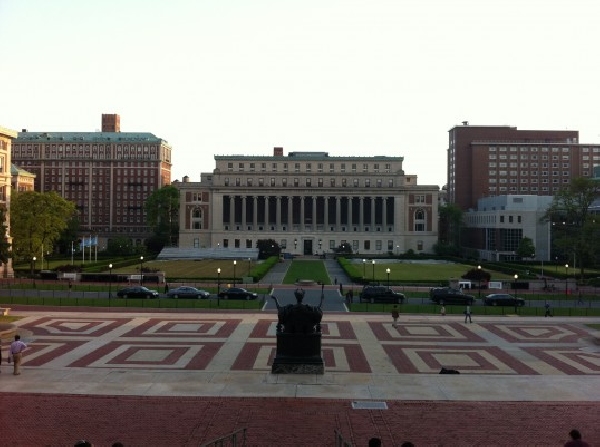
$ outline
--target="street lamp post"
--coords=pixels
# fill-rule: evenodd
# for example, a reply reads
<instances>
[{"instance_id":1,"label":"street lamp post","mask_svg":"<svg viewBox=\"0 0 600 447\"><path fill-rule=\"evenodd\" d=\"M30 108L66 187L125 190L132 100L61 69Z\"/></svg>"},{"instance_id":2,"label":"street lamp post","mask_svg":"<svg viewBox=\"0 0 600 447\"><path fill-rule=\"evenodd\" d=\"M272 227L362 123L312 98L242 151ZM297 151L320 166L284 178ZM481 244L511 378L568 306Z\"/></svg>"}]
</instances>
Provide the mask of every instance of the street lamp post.
<instances>
[{"instance_id":1,"label":"street lamp post","mask_svg":"<svg viewBox=\"0 0 600 447\"><path fill-rule=\"evenodd\" d=\"M233 285L235 288L236 284L236 266L237 262L235 259L233 262L234 269L233 278Z\"/></svg>"},{"instance_id":2,"label":"street lamp post","mask_svg":"<svg viewBox=\"0 0 600 447\"><path fill-rule=\"evenodd\" d=\"M363 280L365 279L366 275L366 259L363 259Z\"/></svg>"},{"instance_id":3,"label":"street lamp post","mask_svg":"<svg viewBox=\"0 0 600 447\"><path fill-rule=\"evenodd\" d=\"M220 306L220 278L221 268L217 268L217 294L218 306Z\"/></svg>"},{"instance_id":4,"label":"street lamp post","mask_svg":"<svg viewBox=\"0 0 600 447\"><path fill-rule=\"evenodd\" d=\"M297 247L297 243L298 243L297 239L294 239L294 252L296 255Z\"/></svg>"},{"instance_id":5,"label":"street lamp post","mask_svg":"<svg viewBox=\"0 0 600 447\"><path fill-rule=\"evenodd\" d=\"M113 265L111 264L113 263L109 264L109 299L111 299L112 295L112 271Z\"/></svg>"},{"instance_id":6,"label":"street lamp post","mask_svg":"<svg viewBox=\"0 0 600 447\"><path fill-rule=\"evenodd\" d=\"M247 259L248 263L248 269L247 276L251 276L250 275L251 259L249 258Z\"/></svg>"},{"instance_id":7,"label":"street lamp post","mask_svg":"<svg viewBox=\"0 0 600 447\"><path fill-rule=\"evenodd\" d=\"M517 313L517 308L518 304L517 297L517 283L518 275L516 274L514 275L515 283L514 281L515 298L514 302L515 308L515 313Z\"/></svg>"},{"instance_id":8,"label":"street lamp post","mask_svg":"<svg viewBox=\"0 0 600 447\"><path fill-rule=\"evenodd\" d=\"M140 256L140 286L142 286L143 282L143 256Z\"/></svg>"},{"instance_id":9,"label":"street lamp post","mask_svg":"<svg viewBox=\"0 0 600 447\"><path fill-rule=\"evenodd\" d=\"M481 265L478 265L478 297L480 300L481 296Z\"/></svg>"},{"instance_id":10,"label":"street lamp post","mask_svg":"<svg viewBox=\"0 0 600 447\"><path fill-rule=\"evenodd\" d=\"M46 251L46 258L47 268L49 271L49 261L50 251Z\"/></svg>"},{"instance_id":11,"label":"street lamp post","mask_svg":"<svg viewBox=\"0 0 600 447\"><path fill-rule=\"evenodd\" d=\"M390 289L390 272L391 272L390 268L386 268L387 278L388 285L388 289Z\"/></svg>"},{"instance_id":12,"label":"street lamp post","mask_svg":"<svg viewBox=\"0 0 600 447\"><path fill-rule=\"evenodd\" d=\"M569 299L568 298L568 264L565 264L565 300Z\"/></svg>"},{"instance_id":13,"label":"street lamp post","mask_svg":"<svg viewBox=\"0 0 600 447\"><path fill-rule=\"evenodd\" d=\"M31 275L33 279L33 285L35 288L35 268L36 258L37 257L33 256L32 261Z\"/></svg>"},{"instance_id":14,"label":"street lamp post","mask_svg":"<svg viewBox=\"0 0 600 447\"><path fill-rule=\"evenodd\" d=\"M373 283L375 283L375 260L372 260L372 271Z\"/></svg>"}]
</instances>

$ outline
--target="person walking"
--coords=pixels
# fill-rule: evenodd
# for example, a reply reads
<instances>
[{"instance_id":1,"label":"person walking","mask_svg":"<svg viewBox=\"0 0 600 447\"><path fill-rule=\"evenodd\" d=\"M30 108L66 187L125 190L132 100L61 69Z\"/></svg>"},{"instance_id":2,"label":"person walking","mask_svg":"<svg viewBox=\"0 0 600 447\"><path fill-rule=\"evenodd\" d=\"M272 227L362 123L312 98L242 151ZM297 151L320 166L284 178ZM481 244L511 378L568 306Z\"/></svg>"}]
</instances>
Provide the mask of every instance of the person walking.
<instances>
[{"instance_id":1,"label":"person walking","mask_svg":"<svg viewBox=\"0 0 600 447\"><path fill-rule=\"evenodd\" d=\"M443 303L442 304L440 310L440 314L443 316L447 315L446 314L446 309Z\"/></svg>"},{"instance_id":2,"label":"person walking","mask_svg":"<svg viewBox=\"0 0 600 447\"><path fill-rule=\"evenodd\" d=\"M551 304L547 303L545 305L545 317L547 317L551 316L550 309L550 305Z\"/></svg>"},{"instance_id":3,"label":"person walking","mask_svg":"<svg viewBox=\"0 0 600 447\"><path fill-rule=\"evenodd\" d=\"M394 305L392 309L391 313L393 320L392 326L395 328L399 327L398 326L398 321L399 315L398 306L396 305Z\"/></svg>"},{"instance_id":4,"label":"person walking","mask_svg":"<svg viewBox=\"0 0 600 447\"><path fill-rule=\"evenodd\" d=\"M471 312L470 305L467 305L466 309L464 313L465 313L465 323L467 323L467 319L469 323L472 323L471 314Z\"/></svg>"},{"instance_id":5,"label":"person walking","mask_svg":"<svg viewBox=\"0 0 600 447\"><path fill-rule=\"evenodd\" d=\"M27 345L21 341L20 335L15 335L13 341L10 346L10 353L12 357L13 361L13 374L17 375L21 374L20 370L22 359L23 351L27 349Z\"/></svg>"}]
</instances>

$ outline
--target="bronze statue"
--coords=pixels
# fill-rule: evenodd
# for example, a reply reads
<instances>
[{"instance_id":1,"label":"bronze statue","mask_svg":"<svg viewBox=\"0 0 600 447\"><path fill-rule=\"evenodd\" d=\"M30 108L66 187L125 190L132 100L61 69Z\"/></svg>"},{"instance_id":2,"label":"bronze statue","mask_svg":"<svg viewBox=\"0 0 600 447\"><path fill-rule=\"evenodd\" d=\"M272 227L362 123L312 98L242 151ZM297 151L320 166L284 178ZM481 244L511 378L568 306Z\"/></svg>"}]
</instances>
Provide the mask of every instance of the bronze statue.
<instances>
[{"instance_id":1,"label":"bronze statue","mask_svg":"<svg viewBox=\"0 0 600 447\"><path fill-rule=\"evenodd\" d=\"M296 304L281 306L277 298L272 295L278 310L278 322L276 330L277 344L276 354L272 367L272 373L313 373L324 374L324 364L321 352L321 321L323 314L321 308L324 297L322 290L320 305L316 306L307 305L302 303L305 293L302 288L295 289Z\"/></svg>"}]
</instances>

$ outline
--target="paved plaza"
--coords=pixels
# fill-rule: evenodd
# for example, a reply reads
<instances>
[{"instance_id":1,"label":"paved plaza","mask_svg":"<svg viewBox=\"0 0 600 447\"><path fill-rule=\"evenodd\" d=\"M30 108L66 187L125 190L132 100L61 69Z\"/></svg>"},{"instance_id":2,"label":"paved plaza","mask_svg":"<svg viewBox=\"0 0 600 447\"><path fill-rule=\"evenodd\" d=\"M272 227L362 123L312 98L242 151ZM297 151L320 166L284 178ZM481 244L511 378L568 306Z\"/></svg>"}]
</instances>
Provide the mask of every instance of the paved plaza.
<instances>
[{"instance_id":1,"label":"paved plaza","mask_svg":"<svg viewBox=\"0 0 600 447\"><path fill-rule=\"evenodd\" d=\"M13 377L9 366L3 362L0 389L3 406L0 428L7 446L60 446L85 437L103 446L119 440L127 445L169 445L196 446L241 428L247 428L247 445L334 446L334 429L355 446L366 445L371 435L384 439L384 446L399 445L408 438L417 445L562 445L570 428L578 427L589 441L600 442L597 420L600 410L600 350L595 343L597 332L585 324L600 320L591 318L479 317L468 325L461 316L402 315L398 328L393 328L389 314L325 313L322 325L325 375L272 375L270 371L275 352L276 312L130 312L24 310L17 308L12 313L25 316L18 323L18 331L30 347L24 357L23 375ZM460 375L439 375L441 367L457 369ZM4 359L8 342L3 341Z\"/></svg>"}]
</instances>

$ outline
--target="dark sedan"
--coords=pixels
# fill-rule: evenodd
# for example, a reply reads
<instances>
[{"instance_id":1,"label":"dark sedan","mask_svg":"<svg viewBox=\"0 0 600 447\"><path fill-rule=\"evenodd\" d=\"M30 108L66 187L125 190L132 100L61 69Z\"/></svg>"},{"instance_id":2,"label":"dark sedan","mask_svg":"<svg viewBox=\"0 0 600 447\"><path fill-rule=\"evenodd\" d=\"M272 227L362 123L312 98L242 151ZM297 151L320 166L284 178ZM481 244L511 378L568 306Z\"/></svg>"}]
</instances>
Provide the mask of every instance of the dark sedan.
<instances>
[{"instance_id":1,"label":"dark sedan","mask_svg":"<svg viewBox=\"0 0 600 447\"><path fill-rule=\"evenodd\" d=\"M210 297L210 293L202 289L198 289L194 287L188 286L181 286L171 289L167 293L168 298L205 298L205 299Z\"/></svg>"},{"instance_id":2,"label":"dark sedan","mask_svg":"<svg viewBox=\"0 0 600 447\"><path fill-rule=\"evenodd\" d=\"M142 286L132 286L134 287L129 287L121 289L117 292L117 297L128 298L158 298L159 294L156 290L152 290Z\"/></svg>"},{"instance_id":3,"label":"dark sedan","mask_svg":"<svg viewBox=\"0 0 600 447\"><path fill-rule=\"evenodd\" d=\"M243 288L232 287L225 289L218 294L219 298L230 299L243 299L248 300L253 299L257 299L258 295Z\"/></svg>"},{"instance_id":4,"label":"dark sedan","mask_svg":"<svg viewBox=\"0 0 600 447\"><path fill-rule=\"evenodd\" d=\"M486 296L483 300L485 305L496 306L524 306L526 301L522 298L513 297L515 296L508 294L491 294Z\"/></svg>"}]
</instances>

